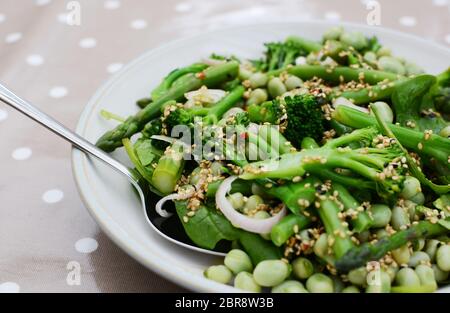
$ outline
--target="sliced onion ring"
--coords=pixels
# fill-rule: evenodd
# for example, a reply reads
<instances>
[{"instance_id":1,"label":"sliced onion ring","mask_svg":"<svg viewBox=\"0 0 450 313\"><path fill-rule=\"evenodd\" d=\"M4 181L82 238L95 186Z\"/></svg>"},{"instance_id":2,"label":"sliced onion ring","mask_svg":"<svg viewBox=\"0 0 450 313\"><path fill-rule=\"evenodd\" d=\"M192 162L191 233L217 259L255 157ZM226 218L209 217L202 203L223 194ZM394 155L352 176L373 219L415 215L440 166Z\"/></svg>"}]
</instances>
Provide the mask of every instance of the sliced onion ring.
<instances>
[{"instance_id":1,"label":"sliced onion ring","mask_svg":"<svg viewBox=\"0 0 450 313\"><path fill-rule=\"evenodd\" d=\"M162 217L168 218L168 217L172 216L172 214L163 209L165 202L169 201L180 200L184 200L190 198L195 193L195 189L193 186L192 189L188 192L182 195L178 193L174 193L164 197L158 201L155 207L156 212Z\"/></svg>"},{"instance_id":2,"label":"sliced onion ring","mask_svg":"<svg viewBox=\"0 0 450 313\"><path fill-rule=\"evenodd\" d=\"M239 177L235 176L231 176L226 178L219 187L216 193L216 205L222 212L229 221L235 226L242 229L253 233L264 234L270 233L274 225L276 225L286 214L286 209L284 206L279 213L272 217L265 219L260 220L246 216L240 213L233 208L231 204L226 197L231 188L232 183Z\"/></svg>"}]
</instances>

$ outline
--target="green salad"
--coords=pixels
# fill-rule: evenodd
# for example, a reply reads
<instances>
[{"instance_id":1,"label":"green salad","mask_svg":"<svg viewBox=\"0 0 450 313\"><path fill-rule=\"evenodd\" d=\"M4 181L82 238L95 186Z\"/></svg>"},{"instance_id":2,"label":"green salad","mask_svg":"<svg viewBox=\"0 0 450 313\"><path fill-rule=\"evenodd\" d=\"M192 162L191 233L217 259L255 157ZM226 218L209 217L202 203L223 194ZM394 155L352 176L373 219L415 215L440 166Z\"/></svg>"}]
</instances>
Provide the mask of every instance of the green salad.
<instances>
[{"instance_id":1,"label":"green salad","mask_svg":"<svg viewBox=\"0 0 450 313\"><path fill-rule=\"evenodd\" d=\"M169 73L147 98L137 101L140 110L136 115L123 119L110 112L102 111L104 118L117 120L120 124L99 139L96 145L107 152L124 147L141 181L150 192L161 198L154 210L164 218L172 214L162 207L169 201L175 204L174 211L190 240L199 247L212 250L225 241L230 247L223 264L210 266L203 274L208 278L246 291L299 292L430 292L449 284L450 262L450 68L437 75L426 74L420 67L392 53L375 38L335 27L325 33L320 42L292 36L281 42L266 43L260 59L248 60L236 56L215 54Z\"/></svg>"}]
</instances>

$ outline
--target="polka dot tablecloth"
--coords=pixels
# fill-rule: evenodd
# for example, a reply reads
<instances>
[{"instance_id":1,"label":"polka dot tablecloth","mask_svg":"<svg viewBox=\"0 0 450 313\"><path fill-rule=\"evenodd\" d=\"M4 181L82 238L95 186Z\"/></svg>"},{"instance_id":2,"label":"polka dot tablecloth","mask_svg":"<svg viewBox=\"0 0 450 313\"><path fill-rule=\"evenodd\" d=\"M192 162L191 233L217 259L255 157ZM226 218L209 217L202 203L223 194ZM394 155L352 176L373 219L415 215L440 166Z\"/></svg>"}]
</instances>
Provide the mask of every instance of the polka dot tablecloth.
<instances>
[{"instance_id":1,"label":"polka dot tablecloth","mask_svg":"<svg viewBox=\"0 0 450 313\"><path fill-rule=\"evenodd\" d=\"M321 0L230 0L226 1L190 0L183 1L99 0L65 1L61 0L0 0L0 81L69 127L73 129L85 104L99 86L126 63L143 52L173 39L227 26L265 21L292 21L311 18L366 23L370 1L344 0L331 1ZM72 178L69 145L0 102L0 292L176 292L184 290L141 266L118 248L102 233L84 208ZM393 1L379 1L381 25L417 35L450 46L449 0Z\"/></svg>"}]
</instances>

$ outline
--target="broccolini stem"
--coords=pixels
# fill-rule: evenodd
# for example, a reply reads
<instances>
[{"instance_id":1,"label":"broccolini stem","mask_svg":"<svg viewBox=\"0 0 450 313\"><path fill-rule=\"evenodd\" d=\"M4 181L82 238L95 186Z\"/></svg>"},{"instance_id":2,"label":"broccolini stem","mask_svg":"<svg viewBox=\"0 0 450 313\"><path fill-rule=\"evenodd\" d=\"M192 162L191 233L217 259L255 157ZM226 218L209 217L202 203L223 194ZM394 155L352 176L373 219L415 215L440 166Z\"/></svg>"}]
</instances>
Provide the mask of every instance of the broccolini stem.
<instances>
[{"instance_id":1,"label":"broccolini stem","mask_svg":"<svg viewBox=\"0 0 450 313\"><path fill-rule=\"evenodd\" d=\"M437 160L449 166L450 142L448 139L432 133L426 141L423 132L417 131L393 124L389 124L389 127L401 144L407 148L420 154L424 154ZM333 118L339 122L354 128L362 128L372 126L378 126L376 119L369 115L351 108L343 106L338 106L333 113Z\"/></svg>"},{"instance_id":2,"label":"broccolini stem","mask_svg":"<svg viewBox=\"0 0 450 313\"><path fill-rule=\"evenodd\" d=\"M251 259L253 264L255 265L265 260L280 259L282 255L279 248L275 247L271 242L267 241L257 234L244 231L240 231L239 241Z\"/></svg>"},{"instance_id":3,"label":"broccolini stem","mask_svg":"<svg viewBox=\"0 0 450 313\"><path fill-rule=\"evenodd\" d=\"M271 239L274 244L279 247L283 245L287 240L297 232L306 228L312 221L307 217L302 215L297 215L291 214L286 216L277 224L272 228L271 235Z\"/></svg>"},{"instance_id":4,"label":"broccolini stem","mask_svg":"<svg viewBox=\"0 0 450 313\"><path fill-rule=\"evenodd\" d=\"M317 52L321 50L323 45L318 42L304 38L296 36L289 36L286 40L287 43L293 43L294 45L299 47L307 53L307 54L311 52Z\"/></svg>"},{"instance_id":5,"label":"broccolini stem","mask_svg":"<svg viewBox=\"0 0 450 313\"><path fill-rule=\"evenodd\" d=\"M237 75L239 66L237 62L233 61L210 67L203 71L203 75L188 74L190 79L186 79L181 83L171 87L166 93L162 95L154 102L143 109L135 115L130 117L123 123L118 126L114 129L106 133L98 140L96 145L103 150L107 152L111 152L122 145L122 138L129 138L143 128L147 122L160 115L162 106L167 102L171 100L177 100L182 99L185 93L199 88L204 85L210 87L215 86L227 80L233 79Z\"/></svg>"},{"instance_id":6,"label":"broccolini stem","mask_svg":"<svg viewBox=\"0 0 450 313\"><path fill-rule=\"evenodd\" d=\"M365 265L369 261L378 260L384 256L388 252L398 248L413 240L421 238L427 238L437 236L448 233L447 229L438 223L432 223L429 221L421 221L413 225L408 229L399 231L391 236L382 238L375 243L374 244L366 243L360 246L352 248L343 256L334 263L339 272L347 272L351 270ZM450 222L450 218L448 217L444 220Z\"/></svg>"},{"instance_id":7,"label":"broccolini stem","mask_svg":"<svg viewBox=\"0 0 450 313\"><path fill-rule=\"evenodd\" d=\"M351 219L351 223L354 231L358 233L362 232L370 228L373 222L369 215L365 212L358 212L357 210L360 206L360 204L350 193L345 187L336 183L332 183L332 189L338 192L338 198L344 206L345 210L352 210L356 212L357 216Z\"/></svg>"},{"instance_id":8,"label":"broccolini stem","mask_svg":"<svg viewBox=\"0 0 450 313\"><path fill-rule=\"evenodd\" d=\"M210 108L209 107L207 115L204 119L205 124L210 124L218 121L222 116L224 114L230 109L235 106L237 102L241 99L246 89L242 86L235 87L233 90L217 103Z\"/></svg>"}]
</instances>

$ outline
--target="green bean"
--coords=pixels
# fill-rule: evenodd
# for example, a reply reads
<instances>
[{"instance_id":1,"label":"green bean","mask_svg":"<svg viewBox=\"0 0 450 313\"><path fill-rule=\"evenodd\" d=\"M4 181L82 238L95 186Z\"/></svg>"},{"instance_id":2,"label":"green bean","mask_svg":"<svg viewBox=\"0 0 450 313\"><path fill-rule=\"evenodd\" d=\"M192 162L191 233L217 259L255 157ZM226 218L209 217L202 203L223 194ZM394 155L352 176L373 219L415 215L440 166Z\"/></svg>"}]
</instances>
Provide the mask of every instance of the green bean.
<instances>
[{"instance_id":1,"label":"green bean","mask_svg":"<svg viewBox=\"0 0 450 313\"><path fill-rule=\"evenodd\" d=\"M360 293L360 291L358 287L352 285L350 286L345 287L342 291L342 293Z\"/></svg>"},{"instance_id":2,"label":"green bean","mask_svg":"<svg viewBox=\"0 0 450 313\"><path fill-rule=\"evenodd\" d=\"M430 266L422 264L420 264L415 268L415 272L419 278L420 280L421 285L432 286L434 286L434 290L438 289L437 288L437 281L436 283L435 275L433 270Z\"/></svg>"},{"instance_id":3,"label":"green bean","mask_svg":"<svg viewBox=\"0 0 450 313\"><path fill-rule=\"evenodd\" d=\"M414 268L421 264L428 262L430 262L430 258L427 253L420 251L416 251L414 252L413 252L408 263L408 266Z\"/></svg>"},{"instance_id":4,"label":"green bean","mask_svg":"<svg viewBox=\"0 0 450 313\"><path fill-rule=\"evenodd\" d=\"M261 292L261 286L257 284L255 280L254 279L253 275L247 272L240 272L235 278L234 283L234 287L248 292L254 292L258 293Z\"/></svg>"},{"instance_id":5,"label":"green bean","mask_svg":"<svg viewBox=\"0 0 450 313\"><path fill-rule=\"evenodd\" d=\"M392 216L392 212L390 208L387 205L383 204L375 204L370 207L370 211L373 220L373 224L372 226L376 228L384 227L389 224L390 221Z\"/></svg>"},{"instance_id":6,"label":"green bean","mask_svg":"<svg viewBox=\"0 0 450 313\"><path fill-rule=\"evenodd\" d=\"M333 293L334 291L334 283L332 279L325 275L321 273L316 273L309 277L306 283L306 287L309 292L314 293Z\"/></svg>"},{"instance_id":7,"label":"green bean","mask_svg":"<svg viewBox=\"0 0 450 313\"><path fill-rule=\"evenodd\" d=\"M257 88L266 86L268 82L268 75L259 72L250 76L249 80L252 89L256 89Z\"/></svg>"},{"instance_id":8,"label":"green bean","mask_svg":"<svg viewBox=\"0 0 450 313\"><path fill-rule=\"evenodd\" d=\"M245 204L244 199L244 195L243 197L242 193L232 193L234 194L230 194L227 198L235 210L241 210L244 206Z\"/></svg>"},{"instance_id":9,"label":"green bean","mask_svg":"<svg viewBox=\"0 0 450 313\"><path fill-rule=\"evenodd\" d=\"M248 100L247 101L247 105L258 105L266 101L267 101L268 97L267 91L266 90L261 88L257 88L251 92Z\"/></svg>"},{"instance_id":10,"label":"green bean","mask_svg":"<svg viewBox=\"0 0 450 313\"><path fill-rule=\"evenodd\" d=\"M438 247L440 243L439 240L433 239L428 239L425 246L425 252L429 255L431 262L435 262L436 256L436 252Z\"/></svg>"},{"instance_id":11,"label":"green bean","mask_svg":"<svg viewBox=\"0 0 450 313\"><path fill-rule=\"evenodd\" d=\"M407 244L395 250L392 250L392 255L394 259L399 265L408 264L411 255L410 252L408 245Z\"/></svg>"},{"instance_id":12,"label":"green bean","mask_svg":"<svg viewBox=\"0 0 450 313\"><path fill-rule=\"evenodd\" d=\"M284 282L279 285L272 288L272 293L308 293L308 292L305 288L301 282L293 280L289 280Z\"/></svg>"},{"instance_id":13,"label":"green bean","mask_svg":"<svg viewBox=\"0 0 450 313\"><path fill-rule=\"evenodd\" d=\"M224 262L225 266L226 266L236 275L241 272L252 272L253 268L252 262L251 262L250 258L244 251L236 249L232 249L225 257Z\"/></svg>"},{"instance_id":14,"label":"green bean","mask_svg":"<svg viewBox=\"0 0 450 313\"><path fill-rule=\"evenodd\" d=\"M280 96L286 92L287 92L286 86L283 83L280 78L276 77L270 80L268 84L268 91L272 98L276 98L276 97Z\"/></svg>"},{"instance_id":15,"label":"green bean","mask_svg":"<svg viewBox=\"0 0 450 313\"><path fill-rule=\"evenodd\" d=\"M265 260L273 260L281 258L281 251L270 242L263 239L260 235L252 233L246 232L241 232L239 239L244 251L249 255L251 259L253 264L257 264Z\"/></svg>"},{"instance_id":16,"label":"green bean","mask_svg":"<svg viewBox=\"0 0 450 313\"><path fill-rule=\"evenodd\" d=\"M286 216L278 223L272 228L271 235L272 242L277 246L283 245L289 238L295 234L295 232L303 229L307 227L311 222L311 220L303 215L298 215L290 214Z\"/></svg>"},{"instance_id":17,"label":"green bean","mask_svg":"<svg viewBox=\"0 0 450 313\"><path fill-rule=\"evenodd\" d=\"M357 50L361 50L366 47L367 47L368 43L368 41L366 37L365 37L363 33L355 31L356 32L346 32L342 33L340 37L340 41L350 46L351 46Z\"/></svg>"},{"instance_id":18,"label":"green bean","mask_svg":"<svg viewBox=\"0 0 450 313\"><path fill-rule=\"evenodd\" d=\"M444 271L450 271L450 245L446 244L447 245L443 245L437 249L436 256L436 262L439 268Z\"/></svg>"},{"instance_id":19,"label":"green bean","mask_svg":"<svg viewBox=\"0 0 450 313\"><path fill-rule=\"evenodd\" d=\"M409 215L405 208L399 206L395 206L392 211L391 223L392 227L396 230L401 230L410 225L410 222Z\"/></svg>"},{"instance_id":20,"label":"green bean","mask_svg":"<svg viewBox=\"0 0 450 313\"><path fill-rule=\"evenodd\" d=\"M390 106L385 102L381 101L379 101L372 103L370 106L370 108L376 108L379 113L381 118L388 123L393 123L394 119L394 115L392 110ZM370 113L373 117L374 116L373 112L371 109Z\"/></svg>"},{"instance_id":21,"label":"green bean","mask_svg":"<svg viewBox=\"0 0 450 313\"><path fill-rule=\"evenodd\" d=\"M373 271L368 274L368 281L370 282L366 288L366 293L389 293L391 288L391 279L389 275L389 274L384 271L379 270L377 271Z\"/></svg>"},{"instance_id":22,"label":"green bean","mask_svg":"<svg viewBox=\"0 0 450 313\"><path fill-rule=\"evenodd\" d=\"M220 283L227 284L231 281L232 277L232 273L231 272L226 266L222 265L218 265L216 266L212 266L207 269L204 273L205 277L211 280L213 280Z\"/></svg>"},{"instance_id":23,"label":"green bean","mask_svg":"<svg viewBox=\"0 0 450 313\"><path fill-rule=\"evenodd\" d=\"M290 75L286 80L284 83L288 91L299 88L303 85L303 81L299 78L296 76Z\"/></svg>"},{"instance_id":24,"label":"green bean","mask_svg":"<svg viewBox=\"0 0 450 313\"><path fill-rule=\"evenodd\" d=\"M448 279L449 275L450 272L446 271L444 271L441 269L435 264L433 264L432 266L432 270L433 269L436 281L440 283L445 281Z\"/></svg>"},{"instance_id":25,"label":"green bean","mask_svg":"<svg viewBox=\"0 0 450 313\"><path fill-rule=\"evenodd\" d=\"M404 185L403 189L400 194L404 199L409 199L413 197L417 194L422 191L420 183L418 179L412 176L407 176L405 180L403 185Z\"/></svg>"},{"instance_id":26,"label":"green bean","mask_svg":"<svg viewBox=\"0 0 450 313\"><path fill-rule=\"evenodd\" d=\"M416 286L420 285L420 279L419 277L413 269L409 268L403 268L398 271L398 272L395 279L396 283L401 286Z\"/></svg>"},{"instance_id":27,"label":"green bean","mask_svg":"<svg viewBox=\"0 0 450 313\"><path fill-rule=\"evenodd\" d=\"M394 73L400 75L405 75L406 71L405 72L405 68L399 60L393 57L389 56L382 56L378 61L378 67L382 70L388 72Z\"/></svg>"},{"instance_id":28,"label":"green bean","mask_svg":"<svg viewBox=\"0 0 450 313\"><path fill-rule=\"evenodd\" d=\"M348 274L348 278L351 283L355 285L363 287L367 285L367 275L368 273L365 267L361 267L356 269L351 270Z\"/></svg>"},{"instance_id":29,"label":"green bean","mask_svg":"<svg viewBox=\"0 0 450 313\"><path fill-rule=\"evenodd\" d=\"M308 279L314 272L314 267L311 261L306 258L300 257L295 259L292 263L292 267L293 273L296 277L303 280L304 279Z\"/></svg>"},{"instance_id":30,"label":"green bean","mask_svg":"<svg viewBox=\"0 0 450 313\"><path fill-rule=\"evenodd\" d=\"M280 284L289 276L290 272L289 265L284 262L280 260L267 260L259 263L256 267L253 274L256 282L260 285L266 287L272 287L276 286Z\"/></svg>"}]
</instances>

